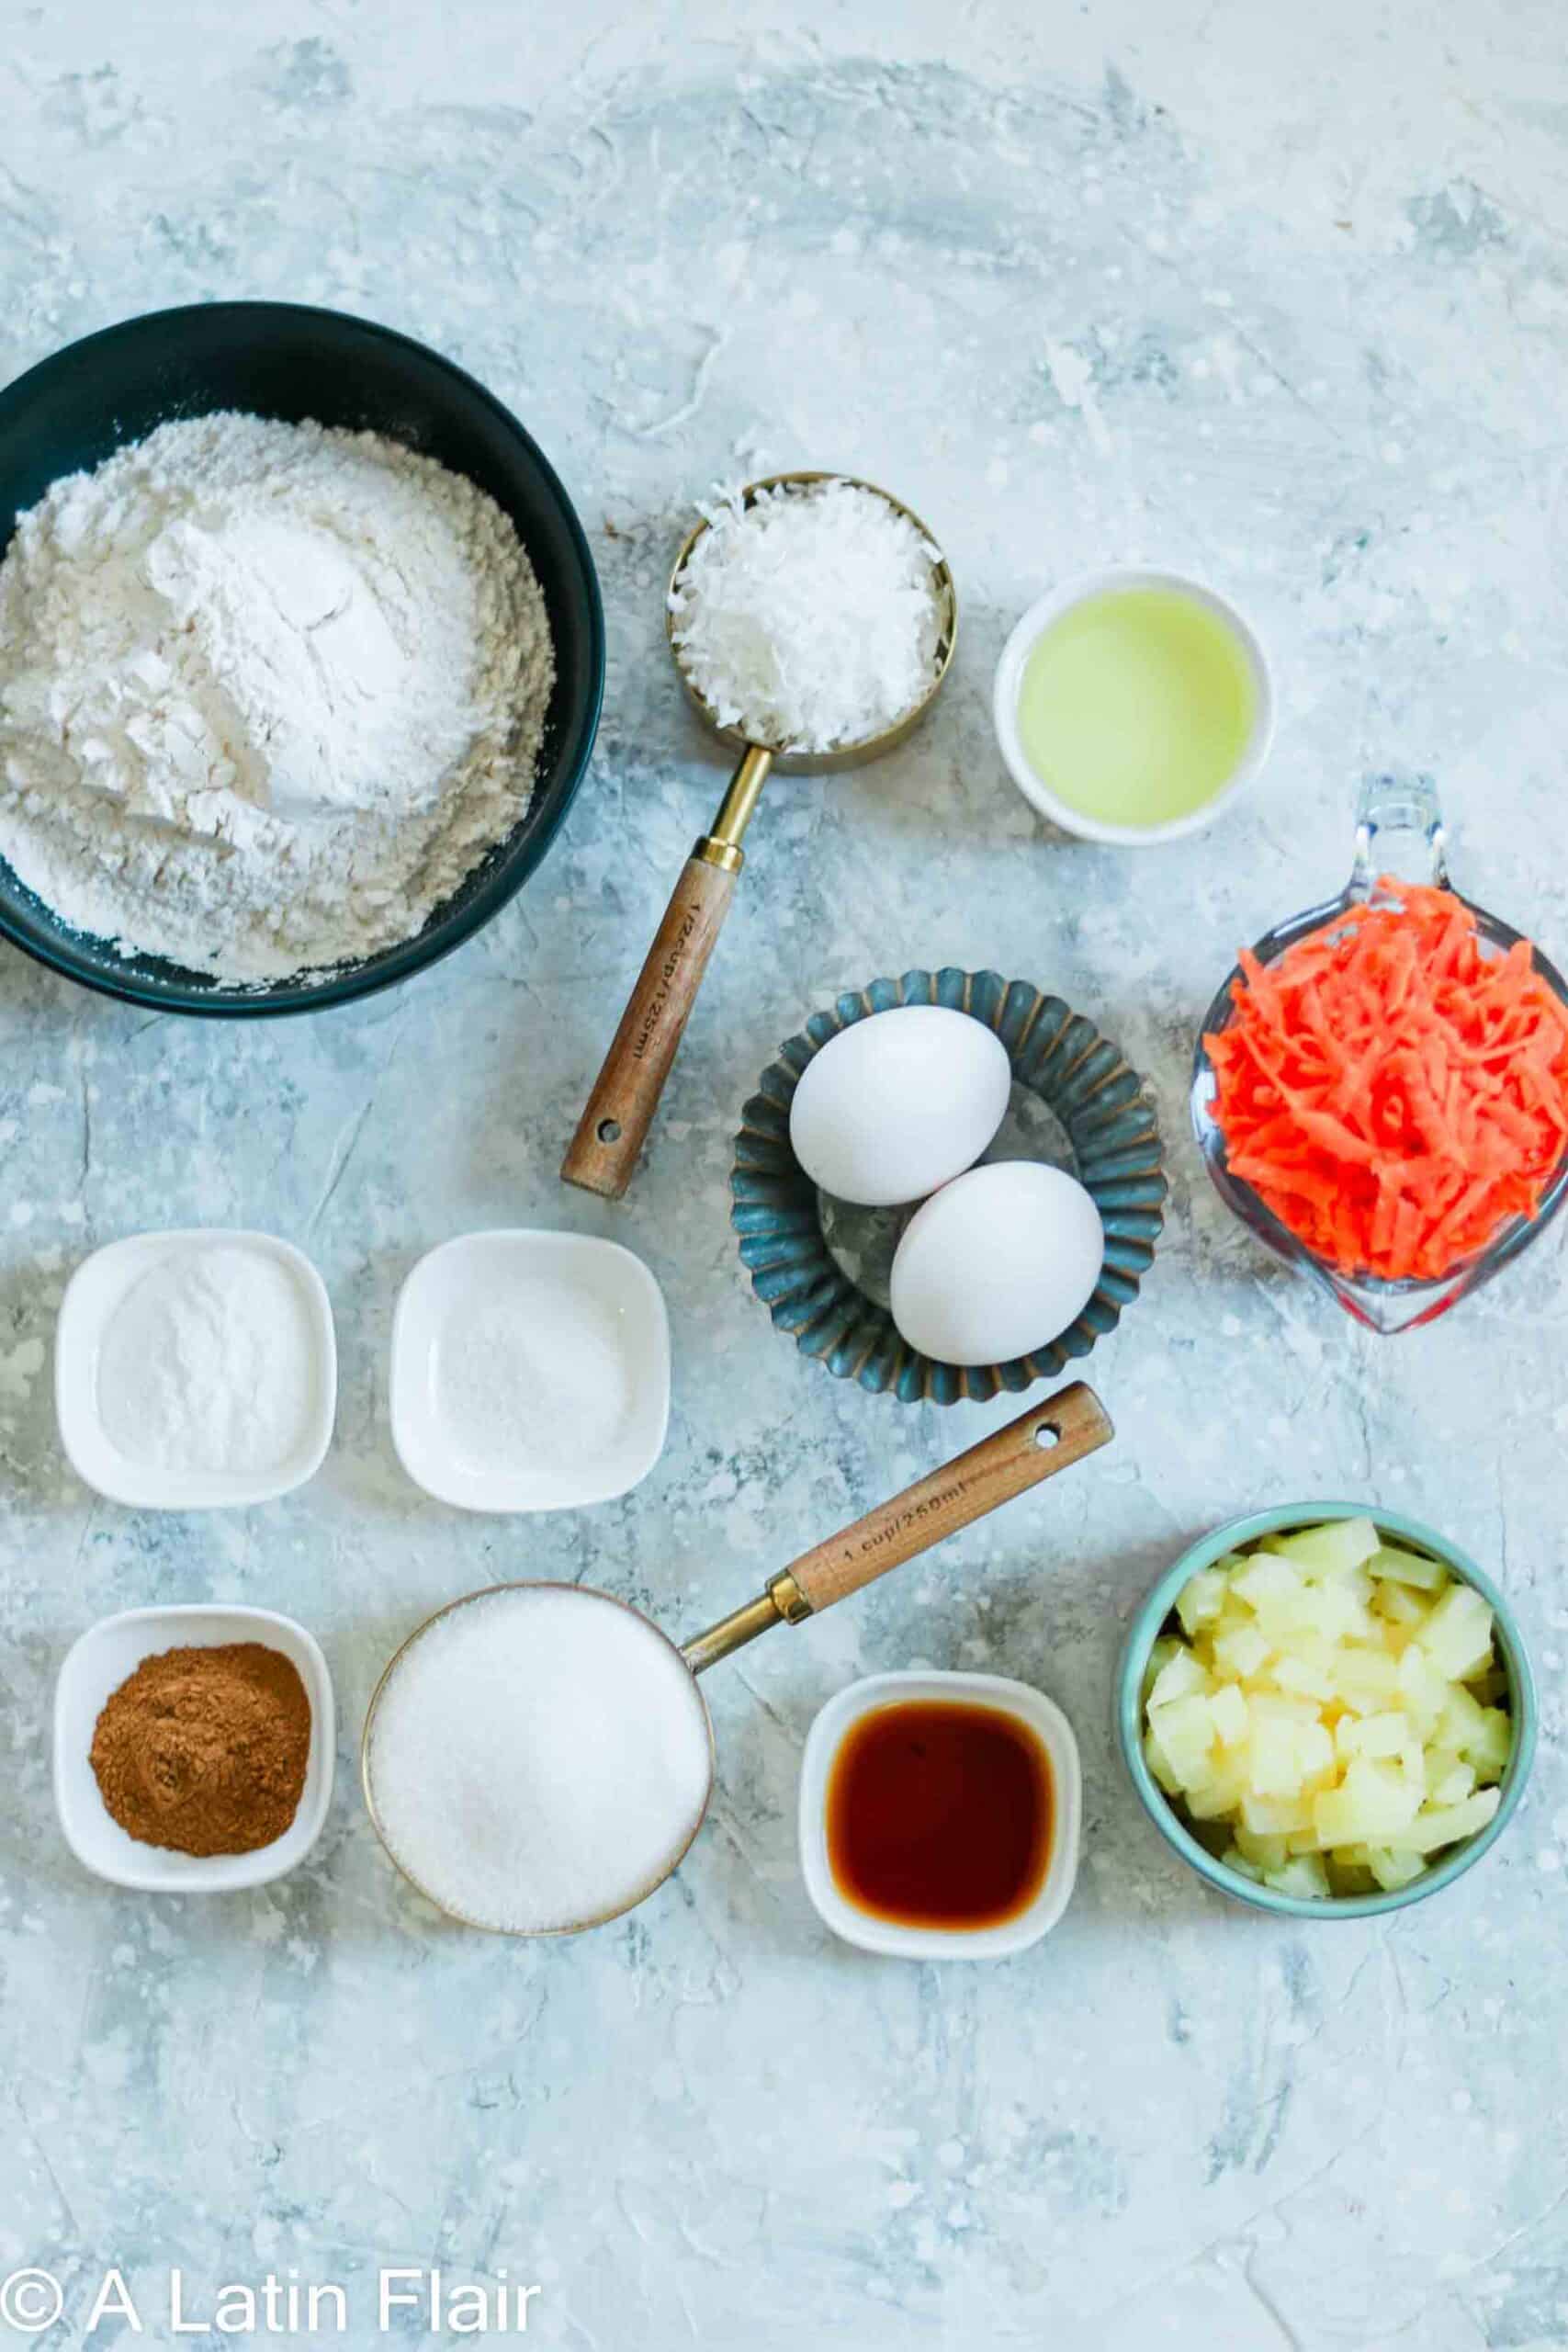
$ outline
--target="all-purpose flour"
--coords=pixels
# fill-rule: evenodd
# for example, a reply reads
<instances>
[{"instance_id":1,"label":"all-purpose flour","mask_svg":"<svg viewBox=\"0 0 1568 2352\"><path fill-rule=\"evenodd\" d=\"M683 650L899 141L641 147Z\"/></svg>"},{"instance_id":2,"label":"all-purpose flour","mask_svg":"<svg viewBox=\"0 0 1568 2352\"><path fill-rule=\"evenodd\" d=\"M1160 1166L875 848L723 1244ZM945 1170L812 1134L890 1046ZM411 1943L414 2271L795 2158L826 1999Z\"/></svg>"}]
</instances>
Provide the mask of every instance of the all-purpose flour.
<instances>
[{"instance_id":1,"label":"all-purpose flour","mask_svg":"<svg viewBox=\"0 0 1568 2352\"><path fill-rule=\"evenodd\" d=\"M0 571L0 848L21 879L73 926L235 982L264 980L362 957L412 934L526 809L554 669L547 621L534 571L510 521L486 494L437 464L379 437L224 413L167 424L89 473L61 480L21 521Z\"/></svg>"}]
</instances>

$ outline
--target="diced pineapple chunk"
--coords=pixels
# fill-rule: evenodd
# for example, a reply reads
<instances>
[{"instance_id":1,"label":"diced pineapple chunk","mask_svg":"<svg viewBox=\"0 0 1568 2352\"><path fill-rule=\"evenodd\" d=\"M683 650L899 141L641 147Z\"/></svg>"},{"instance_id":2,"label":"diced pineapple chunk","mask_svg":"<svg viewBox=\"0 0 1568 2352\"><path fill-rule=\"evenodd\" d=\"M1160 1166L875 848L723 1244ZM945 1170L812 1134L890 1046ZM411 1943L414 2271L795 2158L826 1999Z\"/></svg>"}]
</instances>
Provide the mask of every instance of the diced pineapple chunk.
<instances>
[{"instance_id":1,"label":"diced pineapple chunk","mask_svg":"<svg viewBox=\"0 0 1568 2352\"><path fill-rule=\"evenodd\" d=\"M1261 1868L1233 1845L1225 1849L1220 1857L1223 1865L1255 1883L1261 1883L1263 1875Z\"/></svg>"},{"instance_id":2,"label":"diced pineapple chunk","mask_svg":"<svg viewBox=\"0 0 1568 2352\"><path fill-rule=\"evenodd\" d=\"M1413 1853L1397 1853L1386 1848L1374 1847L1369 1849L1368 1867L1379 1888L1387 1892L1396 1891L1422 1874L1425 1865L1419 1855Z\"/></svg>"},{"instance_id":3,"label":"diced pineapple chunk","mask_svg":"<svg viewBox=\"0 0 1568 2352\"><path fill-rule=\"evenodd\" d=\"M1401 1702L1421 1736L1428 1739L1434 1735L1448 1706L1454 1687L1438 1668L1418 1639L1404 1651L1398 1663L1397 1685Z\"/></svg>"},{"instance_id":4,"label":"diced pineapple chunk","mask_svg":"<svg viewBox=\"0 0 1568 2352\"><path fill-rule=\"evenodd\" d=\"M1489 1705L1483 1709L1481 1727L1468 1744L1465 1752L1480 1781L1499 1779L1506 1769L1512 1752L1513 1734L1512 1719L1506 1710Z\"/></svg>"},{"instance_id":5,"label":"diced pineapple chunk","mask_svg":"<svg viewBox=\"0 0 1568 2352\"><path fill-rule=\"evenodd\" d=\"M1440 1809L1457 1805L1469 1797L1476 1787L1476 1772L1471 1764L1461 1761L1455 1764L1428 1788L1427 1799L1431 1805Z\"/></svg>"},{"instance_id":6,"label":"diced pineapple chunk","mask_svg":"<svg viewBox=\"0 0 1568 2352\"><path fill-rule=\"evenodd\" d=\"M1329 1847L1358 1843L1390 1842L1393 1833L1407 1828L1416 1816L1421 1798L1401 1772L1386 1762L1358 1757L1348 1764L1341 1785L1317 1793L1314 1801L1314 1817L1321 1846Z\"/></svg>"},{"instance_id":7,"label":"diced pineapple chunk","mask_svg":"<svg viewBox=\"0 0 1568 2352\"><path fill-rule=\"evenodd\" d=\"M1363 1714L1385 1712L1401 1700L1400 1664L1383 1651L1347 1646L1338 1658L1336 1679L1338 1695L1348 1708Z\"/></svg>"},{"instance_id":8,"label":"diced pineapple chunk","mask_svg":"<svg viewBox=\"0 0 1568 2352\"><path fill-rule=\"evenodd\" d=\"M1263 1711L1266 1702L1253 1701L1249 1705L1251 1734L1249 1753L1251 1787L1262 1797L1294 1798L1331 1774L1334 1758L1333 1739L1318 1720L1299 1721Z\"/></svg>"},{"instance_id":9,"label":"diced pineapple chunk","mask_svg":"<svg viewBox=\"0 0 1568 2352\"><path fill-rule=\"evenodd\" d=\"M1373 1578L1434 1594L1441 1593L1450 1584L1449 1571L1440 1563L1398 1545L1387 1544L1379 1547L1367 1562L1369 1573Z\"/></svg>"},{"instance_id":10,"label":"diced pineapple chunk","mask_svg":"<svg viewBox=\"0 0 1568 2352\"><path fill-rule=\"evenodd\" d=\"M1208 1702L1216 1736L1223 1747L1233 1747L1240 1746L1249 1736L1250 1716L1246 1699L1236 1685L1228 1683L1211 1692Z\"/></svg>"},{"instance_id":11,"label":"diced pineapple chunk","mask_svg":"<svg viewBox=\"0 0 1568 2352\"><path fill-rule=\"evenodd\" d=\"M1248 1622L1213 1635L1212 1648L1215 1669L1226 1671L1242 1682L1250 1681L1271 1657L1269 1645L1254 1623Z\"/></svg>"},{"instance_id":12,"label":"diced pineapple chunk","mask_svg":"<svg viewBox=\"0 0 1568 2352\"><path fill-rule=\"evenodd\" d=\"M1388 1623L1407 1630L1418 1628L1425 1622L1427 1612L1427 1604L1419 1595L1395 1580L1377 1584L1372 1601L1374 1611Z\"/></svg>"},{"instance_id":13,"label":"diced pineapple chunk","mask_svg":"<svg viewBox=\"0 0 1568 2352\"><path fill-rule=\"evenodd\" d=\"M1312 1576L1335 1576L1350 1573L1377 1554L1382 1541L1371 1519L1361 1517L1331 1521L1264 1538L1262 1547L1272 1555L1288 1559Z\"/></svg>"},{"instance_id":14,"label":"diced pineapple chunk","mask_svg":"<svg viewBox=\"0 0 1568 2352\"><path fill-rule=\"evenodd\" d=\"M1309 1699L1262 1688L1255 1688L1247 1692L1248 1713L1258 1719L1301 1724L1312 1724L1320 1721L1320 1708Z\"/></svg>"},{"instance_id":15,"label":"diced pineapple chunk","mask_svg":"<svg viewBox=\"0 0 1568 2352\"><path fill-rule=\"evenodd\" d=\"M1448 1685L1443 1705L1436 1724L1433 1743L1466 1755L1487 1737L1486 1712L1461 1682Z\"/></svg>"},{"instance_id":16,"label":"diced pineapple chunk","mask_svg":"<svg viewBox=\"0 0 1568 2352\"><path fill-rule=\"evenodd\" d=\"M1264 1871L1264 1883L1280 1893L1294 1896L1323 1899L1331 1894L1327 1872L1321 1856L1314 1853L1303 1853L1289 1859L1279 1869Z\"/></svg>"},{"instance_id":17,"label":"diced pineapple chunk","mask_svg":"<svg viewBox=\"0 0 1568 2352\"><path fill-rule=\"evenodd\" d=\"M1314 1589L1311 1622L1314 1630L1325 1640L1337 1644L1358 1639L1369 1641L1377 1637L1377 1626L1371 1611L1369 1598L1363 1595L1351 1578L1342 1578Z\"/></svg>"},{"instance_id":18,"label":"diced pineapple chunk","mask_svg":"<svg viewBox=\"0 0 1568 2352\"><path fill-rule=\"evenodd\" d=\"M1151 1712L1193 1694L1207 1692L1210 1679L1207 1671L1190 1649L1181 1645L1162 1667L1149 1691L1146 1703Z\"/></svg>"},{"instance_id":19,"label":"diced pineapple chunk","mask_svg":"<svg viewBox=\"0 0 1568 2352\"><path fill-rule=\"evenodd\" d=\"M1303 1580L1286 1562L1264 1554L1258 1554L1232 1579L1232 1590L1256 1612L1264 1607L1299 1601L1303 1590Z\"/></svg>"},{"instance_id":20,"label":"diced pineapple chunk","mask_svg":"<svg viewBox=\"0 0 1568 2352\"><path fill-rule=\"evenodd\" d=\"M1214 1730L1208 1702L1200 1692L1149 1708L1149 1721L1182 1787L1195 1785L1206 1777L1208 1760L1214 1743Z\"/></svg>"},{"instance_id":21,"label":"diced pineapple chunk","mask_svg":"<svg viewBox=\"0 0 1568 2352\"><path fill-rule=\"evenodd\" d=\"M1174 1767L1161 1742L1157 1732L1152 1725L1145 1729L1144 1739L1144 1755L1151 1773L1169 1796L1180 1793L1180 1782Z\"/></svg>"},{"instance_id":22,"label":"diced pineapple chunk","mask_svg":"<svg viewBox=\"0 0 1568 2352\"><path fill-rule=\"evenodd\" d=\"M1410 1718L1403 1713L1388 1712L1358 1716L1350 1713L1342 1717L1336 1728L1336 1745L1341 1756L1347 1758L1358 1755L1384 1758L1398 1756L1409 1742L1411 1731Z\"/></svg>"},{"instance_id":23,"label":"diced pineapple chunk","mask_svg":"<svg viewBox=\"0 0 1568 2352\"><path fill-rule=\"evenodd\" d=\"M1483 1670L1492 1661L1492 1611L1483 1597L1470 1586L1453 1585L1445 1592L1431 1611L1417 1638L1440 1670L1457 1682Z\"/></svg>"},{"instance_id":24,"label":"diced pineapple chunk","mask_svg":"<svg viewBox=\"0 0 1568 2352\"><path fill-rule=\"evenodd\" d=\"M1285 1837L1278 1834L1267 1835L1249 1830L1244 1824L1238 1824L1235 1833L1235 1844L1241 1852L1263 1871L1281 1868L1288 1857L1288 1843Z\"/></svg>"},{"instance_id":25,"label":"diced pineapple chunk","mask_svg":"<svg viewBox=\"0 0 1568 2352\"><path fill-rule=\"evenodd\" d=\"M1183 1650L1185 1645L1178 1635L1162 1634L1152 1645L1145 1679L1145 1694L1146 1699L1147 1691L1166 1664Z\"/></svg>"},{"instance_id":26,"label":"diced pineapple chunk","mask_svg":"<svg viewBox=\"0 0 1568 2352\"><path fill-rule=\"evenodd\" d=\"M1269 1799L1248 1791L1242 1798L1239 1808L1242 1826L1254 1836L1292 1836L1314 1827L1312 1800L1304 1798L1291 1800Z\"/></svg>"},{"instance_id":27,"label":"diced pineapple chunk","mask_svg":"<svg viewBox=\"0 0 1568 2352\"><path fill-rule=\"evenodd\" d=\"M1390 1834L1382 1841L1394 1853L1428 1854L1477 1833L1494 1818L1500 1800L1500 1792L1496 1788L1483 1789L1455 1806L1425 1808L1401 1829Z\"/></svg>"},{"instance_id":28,"label":"diced pineapple chunk","mask_svg":"<svg viewBox=\"0 0 1568 2352\"><path fill-rule=\"evenodd\" d=\"M1189 1785L1182 1792L1184 1804L1193 1821L1216 1821L1235 1817L1246 1790L1246 1778L1238 1771L1208 1776Z\"/></svg>"},{"instance_id":29,"label":"diced pineapple chunk","mask_svg":"<svg viewBox=\"0 0 1568 2352\"><path fill-rule=\"evenodd\" d=\"M1289 1693L1325 1701L1335 1696L1335 1685L1329 1671L1307 1659L1287 1656L1279 1659L1272 1668L1272 1679L1279 1689Z\"/></svg>"},{"instance_id":30,"label":"diced pineapple chunk","mask_svg":"<svg viewBox=\"0 0 1568 2352\"><path fill-rule=\"evenodd\" d=\"M1219 1618L1228 1586L1228 1578L1219 1568L1213 1567L1196 1574L1183 1589L1176 1602L1177 1614L1189 1638L1194 1638L1202 1627L1212 1624Z\"/></svg>"}]
</instances>

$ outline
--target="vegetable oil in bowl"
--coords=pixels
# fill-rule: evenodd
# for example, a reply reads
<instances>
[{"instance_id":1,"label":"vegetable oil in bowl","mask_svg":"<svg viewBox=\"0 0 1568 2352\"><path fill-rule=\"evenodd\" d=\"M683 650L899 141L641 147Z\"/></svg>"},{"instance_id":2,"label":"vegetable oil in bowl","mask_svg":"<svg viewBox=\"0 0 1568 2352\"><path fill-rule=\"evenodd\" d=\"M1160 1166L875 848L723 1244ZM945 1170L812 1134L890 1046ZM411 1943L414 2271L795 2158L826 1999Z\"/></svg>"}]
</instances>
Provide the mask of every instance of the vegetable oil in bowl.
<instances>
[{"instance_id":1,"label":"vegetable oil in bowl","mask_svg":"<svg viewBox=\"0 0 1568 2352\"><path fill-rule=\"evenodd\" d=\"M1002 748L1015 779L1029 798L1066 829L1102 841L1138 842L1174 837L1203 826L1261 765L1271 729L1271 698L1262 653L1238 614L1207 591L1169 574L1112 573L1038 603L1014 630L997 674L996 718Z\"/></svg>"}]
</instances>

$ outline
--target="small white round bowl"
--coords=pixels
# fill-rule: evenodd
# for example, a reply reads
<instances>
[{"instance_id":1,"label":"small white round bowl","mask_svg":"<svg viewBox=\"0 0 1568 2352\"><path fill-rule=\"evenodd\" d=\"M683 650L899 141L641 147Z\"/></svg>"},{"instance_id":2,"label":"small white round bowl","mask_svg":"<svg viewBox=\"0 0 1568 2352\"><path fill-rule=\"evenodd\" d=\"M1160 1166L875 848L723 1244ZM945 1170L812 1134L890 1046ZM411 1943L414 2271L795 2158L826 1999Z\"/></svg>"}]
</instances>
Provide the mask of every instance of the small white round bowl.
<instances>
[{"instance_id":1,"label":"small white round bowl","mask_svg":"<svg viewBox=\"0 0 1568 2352\"><path fill-rule=\"evenodd\" d=\"M56 1322L54 1379L57 1420L62 1447L78 1476L107 1498L132 1508L184 1510L254 1505L287 1494L314 1476L325 1457L334 1423L337 1381L335 1334L330 1300L319 1272L302 1251L276 1237L251 1230L203 1227L134 1235L99 1249L82 1262L67 1284ZM109 1319L135 1283L164 1257L222 1246L247 1249L269 1255L286 1267L299 1284L310 1324L316 1371L315 1405L299 1444L286 1461L263 1472L248 1474L175 1470L132 1461L115 1445L104 1427L97 1403L98 1354Z\"/></svg>"},{"instance_id":2,"label":"small white round bowl","mask_svg":"<svg viewBox=\"0 0 1568 2352\"><path fill-rule=\"evenodd\" d=\"M618 1243L574 1232L542 1229L498 1229L462 1235L429 1251L413 1266L400 1293L392 1333L389 1411L395 1451L411 1478L436 1499L475 1512L527 1512L581 1508L615 1498L641 1482L660 1457L667 1433L671 1394L671 1346L668 1313L660 1286L645 1261ZM570 1284L616 1314L634 1394L633 1405L614 1444L578 1462L553 1461L544 1453L534 1462L480 1465L462 1459L447 1436L438 1401L439 1355L463 1317L488 1302L509 1273L547 1277Z\"/></svg>"},{"instance_id":3,"label":"small white round bowl","mask_svg":"<svg viewBox=\"0 0 1568 2352\"><path fill-rule=\"evenodd\" d=\"M1069 1722L1055 1702L1020 1680L987 1673L935 1670L889 1671L863 1679L837 1693L816 1715L804 1749L799 1783L798 1832L800 1860L808 1895L825 1924L845 1941L879 1955L920 1960L987 1960L1009 1958L1034 1944L1059 1922L1076 1882L1081 1831L1082 1783L1078 1747ZM850 1729L863 1717L887 1704L911 1701L980 1705L1008 1713L1036 1736L1048 1759L1054 1801L1049 1863L1039 1892L1026 1909L1000 1926L973 1929L917 1928L880 1918L849 1901L838 1888L828 1856L827 1798L834 1761Z\"/></svg>"},{"instance_id":4,"label":"small white round bowl","mask_svg":"<svg viewBox=\"0 0 1568 2352\"><path fill-rule=\"evenodd\" d=\"M335 1711L331 1676L319 1644L296 1620L265 1609L211 1602L132 1609L101 1620L79 1637L62 1664L54 1696L52 1771L56 1808L65 1840L83 1866L111 1883L148 1893L215 1894L254 1888L283 1876L306 1858L325 1823L333 1792L335 1758ZM195 1856L142 1843L130 1836L106 1809L89 1758L96 1723L108 1699L146 1658L179 1647L207 1647L243 1642L259 1642L288 1657L299 1673L310 1702L311 1733L305 1782L294 1818L283 1835L264 1848L235 1855Z\"/></svg>"},{"instance_id":5,"label":"small white round bowl","mask_svg":"<svg viewBox=\"0 0 1568 2352\"><path fill-rule=\"evenodd\" d=\"M1011 777L1027 800L1057 826L1081 838L1115 846L1147 847L1204 831L1257 777L1268 759L1275 726L1275 699L1270 669L1258 638L1234 604L1197 581L1174 571L1131 567L1109 569L1077 577L1042 595L1025 611L1007 640L995 673L992 716L998 746ZM1023 671L1030 653L1048 627L1076 606L1105 594L1138 589L1169 591L1203 606L1230 630L1244 653L1252 675L1256 699L1253 725L1239 762L1230 776L1201 807L1163 823L1140 827L1100 821L1061 802L1029 761L1019 737L1017 712Z\"/></svg>"}]
</instances>

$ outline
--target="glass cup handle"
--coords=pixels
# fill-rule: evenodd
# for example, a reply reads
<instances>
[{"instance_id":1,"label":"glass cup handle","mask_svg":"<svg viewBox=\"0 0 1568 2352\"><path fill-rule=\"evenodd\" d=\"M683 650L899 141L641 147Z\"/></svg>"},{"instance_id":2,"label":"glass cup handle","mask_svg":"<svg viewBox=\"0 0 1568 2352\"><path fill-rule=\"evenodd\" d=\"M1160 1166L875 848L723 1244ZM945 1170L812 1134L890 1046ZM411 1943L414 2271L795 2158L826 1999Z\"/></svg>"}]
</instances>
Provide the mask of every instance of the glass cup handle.
<instances>
[{"instance_id":1,"label":"glass cup handle","mask_svg":"<svg viewBox=\"0 0 1568 2352\"><path fill-rule=\"evenodd\" d=\"M1361 901L1371 898L1382 875L1392 874L1397 878L1445 888L1450 887L1447 830L1437 788L1431 776L1398 777L1383 775L1366 776L1358 794L1354 864L1346 897Z\"/></svg>"}]
</instances>

